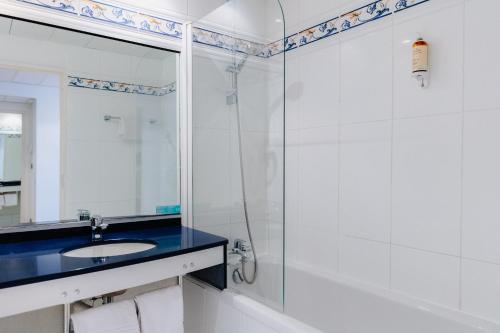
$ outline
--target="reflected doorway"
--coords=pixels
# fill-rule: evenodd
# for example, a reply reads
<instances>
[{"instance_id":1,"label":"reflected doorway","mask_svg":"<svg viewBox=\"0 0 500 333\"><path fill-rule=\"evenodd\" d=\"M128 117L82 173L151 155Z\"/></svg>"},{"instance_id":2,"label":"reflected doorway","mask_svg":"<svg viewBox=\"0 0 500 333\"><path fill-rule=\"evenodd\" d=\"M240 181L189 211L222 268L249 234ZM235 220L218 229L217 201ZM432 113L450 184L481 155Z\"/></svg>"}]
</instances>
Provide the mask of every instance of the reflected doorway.
<instances>
[{"instance_id":1,"label":"reflected doorway","mask_svg":"<svg viewBox=\"0 0 500 333\"><path fill-rule=\"evenodd\" d=\"M33 192L35 182L34 165L34 130L33 123L35 103L31 98L12 96L0 96L0 226L7 226L22 223L29 223L35 220L35 200Z\"/></svg>"}]
</instances>

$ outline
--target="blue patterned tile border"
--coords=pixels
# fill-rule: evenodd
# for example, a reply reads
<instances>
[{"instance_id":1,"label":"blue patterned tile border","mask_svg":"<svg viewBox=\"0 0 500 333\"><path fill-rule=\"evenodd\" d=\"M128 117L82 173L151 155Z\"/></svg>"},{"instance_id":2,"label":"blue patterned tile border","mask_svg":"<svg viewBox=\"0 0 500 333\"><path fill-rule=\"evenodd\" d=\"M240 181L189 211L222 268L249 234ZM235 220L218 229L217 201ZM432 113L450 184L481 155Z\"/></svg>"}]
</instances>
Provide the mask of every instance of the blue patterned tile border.
<instances>
[{"instance_id":1,"label":"blue patterned tile border","mask_svg":"<svg viewBox=\"0 0 500 333\"><path fill-rule=\"evenodd\" d=\"M394 0L393 9L394 12L396 12L421 4L431 0Z\"/></svg>"},{"instance_id":2,"label":"blue patterned tile border","mask_svg":"<svg viewBox=\"0 0 500 333\"><path fill-rule=\"evenodd\" d=\"M138 26L141 30L171 37L182 38L182 24L172 21L153 16L148 15L144 14L139 14Z\"/></svg>"},{"instance_id":3,"label":"blue patterned tile border","mask_svg":"<svg viewBox=\"0 0 500 333\"><path fill-rule=\"evenodd\" d=\"M389 4L388 4L390 0L380 0L349 12L342 15L339 20L340 28L343 31L347 30L381 18L392 14Z\"/></svg>"},{"instance_id":4,"label":"blue patterned tile border","mask_svg":"<svg viewBox=\"0 0 500 333\"><path fill-rule=\"evenodd\" d=\"M264 44L239 38L197 27L193 28L193 41L196 43L265 58L296 49L322 39L333 36L359 26L388 16L392 14L415 6L431 0L377 0L357 9L345 13L339 16L289 36L284 39L268 44ZM17 1L67 13L112 24L135 29L145 32L181 39L182 35L182 24L168 19L153 16L136 11L94 0L17 0Z\"/></svg>"},{"instance_id":5,"label":"blue patterned tile border","mask_svg":"<svg viewBox=\"0 0 500 333\"><path fill-rule=\"evenodd\" d=\"M313 42L335 34L339 33L338 23L339 21L339 16L330 20L300 32L299 35L299 42L300 46L306 45Z\"/></svg>"},{"instance_id":6,"label":"blue patterned tile border","mask_svg":"<svg viewBox=\"0 0 500 333\"><path fill-rule=\"evenodd\" d=\"M135 10L125 8L120 6L93 0L17 0L17 1L45 8L46 9L55 10L71 14L75 14L81 17L127 28L136 29L143 32L152 33L180 39L182 38L182 23L177 22L169 19L152 16Z\"/></svg>"},{"instance_id":7,"label":"blue patterned tile border","mask_svg":"<svg viewBox=\"0 0 500 333\"><path fill-rule=\"evenodd\" d=\"M82 0L80 3L80 7L79 12L80 16L84 16L95 19L114 24L136 28L137 28L136 18L139 13L122 8L102 3L96 1L86 0Z\"/></svg>"},{"instance_id":8,"label":"blue patterned tile border","mask_svg":"<svg viewBox=\"0 0 500 333\"><path fill-rule=\"evenodd\" d=\"M163 87L156 87L136 84L94 79L78 77L76 76L68 76L68 86L73 87L108 91L126 93L130 93L153 96L164 96L176 91L176 82L173 82Z\"/></svg>"},{"instance_id":9,"label":"blue patterned tile border","mask_svg":"<svg viewBox=\"0 0 500 333\"><path fill-rule=\"evenodd\" d=\"M254 42L239 38L233 37L228 35L197 27L193 27L193 42L200 44L237 52L261 57L268 57L268 55L263 53L263 51L267 45Z\"/></svg>"},{"instance_id":10,"label":"blue patterned tile border","mask_svg":"<svg viewBox=\"0 0 500 333\"><path fill-rule=\"evenodd\" d=\"M54 0L20 0L18 1L42 7L49 9L56 10L72 14L77 14L77 8L78 4L77 3L75 4L76 1L72 0L62 0L58 1Z\"/></svg>"},{"instance_id":11,"label":"blue patterned tile border","mask_svg":"<svg viewBox=\"0 0 500 333\"><path fill-rule=\"evenodd\" d=\"M431 0L378 0L359 8L345 13L339 16L302 31L297 34L293 34L281 40L268 44L263 53L269 57L301 47L322 39L333 36L359 26L388 16L392 14L412 7Z\"/></svg>"}]
</instances>

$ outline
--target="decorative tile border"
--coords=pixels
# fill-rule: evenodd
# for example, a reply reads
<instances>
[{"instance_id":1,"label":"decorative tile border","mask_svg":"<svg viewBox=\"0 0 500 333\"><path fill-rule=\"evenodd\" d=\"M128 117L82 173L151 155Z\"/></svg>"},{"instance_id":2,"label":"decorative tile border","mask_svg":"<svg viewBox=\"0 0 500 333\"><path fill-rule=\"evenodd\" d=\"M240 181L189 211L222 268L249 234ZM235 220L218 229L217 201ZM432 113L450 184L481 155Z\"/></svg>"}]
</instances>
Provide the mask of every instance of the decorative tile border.
<instances>
[{"instance_id":1,"label":"decorative tile border","mask_svg":"<svg viewBox=\"0 0 500 333\"><path fill-rule=\"evenodd\" d=\"M182 38L182 25L179 23L165 19L157 17L144 14L139 14L138 25L139 29L143 31L159 34L177 38Z\"/></svg>"},{"instance_id":2,"label":"decorative tile border","mask_svg":"<svg viewBox=\"0 0 500 333\"><path fill-rule=\"evenodd\" d=\"M281 40L267 45L266 49L264 53L269 57L301 47L322 39L333 36L359 26L388 16L392 14L412 7L426 2L431 0L378 0L362 7L345 13L339 16L292 35L285 38L284 42Z\"/></svg>"},{"instance_id":3,"label":"decorative tile border","mask_svg":"<svg viewBox=\"0 0 500 333\"><path fill-rule=\"evenodd\" d=\"M17 1L23 2L50 9L66 12L66 13L77 14L77 4L75 4L75 1L71 0L62 0L58 1L52 0L19 0Z\"/></svg>"},{"instance_id":4,"label":"decorative tile border","mask_svg":"<svg viewBox=\"0 0 500 333\"><path fill-rule=\"evenodd\" d=\"M136 17L137 19L137 13L133 11L111 5L89 0L80 1L79 15L94 19L99 20L110 23L135 28L137 28Z\"/></svg>"},{"instance_id":5,"label":"decorative tile border","mask_svg":"<svg viewBox=\"0 0 500 333\"><path fill-rule=\"evenodd\" d=\"M394 3L393 11L396 12L406 9L425 2L429 1L431 0L395 0Z\"/></svg>"},{"instance_id":6,"label":"decorative tile border","mask_svg":"<svg viewBox=\"0 0 500 333\"><path fill-rule=\"evenodd\" d=\"M72 14L88 19L96 20L110 24L142 31L180 39L182 38L182 23L167 19L153 16L137 11L98 1L90 0L17 0L17 1L67 13Z\"/></svg>"},{"instance_id":7,"label":"decorative tile border","mask_svg":"<svg viewBox=\"0 0 500 333\"><path fill-rule=\"evenodd\" d=\"M264 52L267 46L263 44L258 43L216 32L198 27L193 27L193 42L204 45L206 45L223 49L260 57L269 57Z\"/></svg>"},{"instance_id":8,"label":"decorative tile border","mask_svg":"<svg viewBox=\"0 0 500 333\"><path fill-rule=\"evenodd\" d=\"M173 82L163 87L157 87L128 83L119 82L86 78L74 76L68 76L68 86L73 87L91 89L125 93L129 93L153 96L164 96L176 91L176 82Z\"/></svg>"},{"instance_id":9,"label":"decorative tile border","mask_svg":"<svg viewBox=\"0 0 500 333\"><path fill-rule=\"evenodd\" d=\"M431 0L378 0L357 9L350 11L324 22L267 45L239 38L197 27L193 28L193 41L196 43L264 58L268 58L278 54L296 49L322 39L333 36L351 29L423 3ZM136 11L94 0L16 0L18 1L87 18L142 31L182 39L182 24L168 19L153 16Z\"/></svg>"}]
</instances>

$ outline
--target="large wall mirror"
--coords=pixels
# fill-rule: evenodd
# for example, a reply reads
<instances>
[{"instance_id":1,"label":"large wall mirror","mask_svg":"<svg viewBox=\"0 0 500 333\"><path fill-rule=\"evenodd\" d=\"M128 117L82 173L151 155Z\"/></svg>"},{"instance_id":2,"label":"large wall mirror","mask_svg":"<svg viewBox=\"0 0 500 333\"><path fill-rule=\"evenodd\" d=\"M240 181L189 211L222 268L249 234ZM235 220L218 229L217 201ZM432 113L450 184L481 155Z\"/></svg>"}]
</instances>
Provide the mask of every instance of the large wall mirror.
<instances>
[{"instance_id":1,"label":"large wall mirror","mask_svg":"<svg viewBox=\"0 0 500 333\"><path fill-rule=\"evenodd\" d=\"M0 16L0 227L75 219L84 215L86 211L106 217L114 217L174 214L179 212L180 193L179 170L178 96L177 85L179 55L174 52Z\"/></svg>"}]
</instances>

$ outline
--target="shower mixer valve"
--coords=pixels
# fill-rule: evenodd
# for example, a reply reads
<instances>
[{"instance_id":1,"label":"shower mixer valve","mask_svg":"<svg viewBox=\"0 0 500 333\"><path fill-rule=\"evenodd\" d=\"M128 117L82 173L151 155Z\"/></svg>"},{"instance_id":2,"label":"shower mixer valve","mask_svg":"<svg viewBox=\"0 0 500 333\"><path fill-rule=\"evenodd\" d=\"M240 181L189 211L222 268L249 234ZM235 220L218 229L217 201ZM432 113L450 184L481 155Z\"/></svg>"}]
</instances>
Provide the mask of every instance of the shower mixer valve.
<instances>
[{"instance_id":1,"label":"shower mixer valve","mask_svg":"<svg viewBox=\"0 0 500 333\"><path fill-rule=\"evenodd\" d=\"M243 260L245 260L249 258L249 252L251 252L251 248L244 239L237 239L234 241L234 245L231 252L241 255Z\"/></svg>"}]
</instances>

